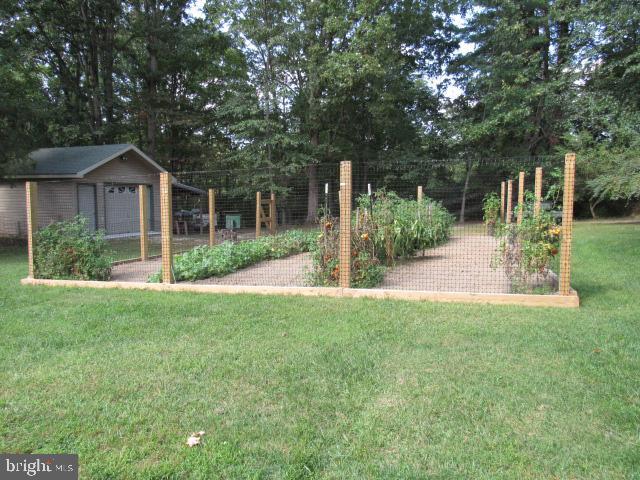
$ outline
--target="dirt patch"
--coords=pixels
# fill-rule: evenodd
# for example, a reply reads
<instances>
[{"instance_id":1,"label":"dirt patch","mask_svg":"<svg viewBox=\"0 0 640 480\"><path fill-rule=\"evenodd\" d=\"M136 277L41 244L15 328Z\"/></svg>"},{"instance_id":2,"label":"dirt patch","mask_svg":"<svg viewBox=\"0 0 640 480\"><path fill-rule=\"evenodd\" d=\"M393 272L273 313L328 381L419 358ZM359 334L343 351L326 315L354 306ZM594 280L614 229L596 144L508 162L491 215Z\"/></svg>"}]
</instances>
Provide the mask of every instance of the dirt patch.
<instances>
[{"instance_id":1,"label":"dirt patch","mask_svg":"<svg viewBox=\"0 0 640 480\"><path fill-rule=\"evenodd\" d=\"M280 286L284 287L297 286L306 286L305 277L306 273L311 267L312 263L311 258L309 253L303 253L276 260L264 261L227 275L223 277L213 277L192 282L198 284L233 285L254 286Z\"/></svg>"},{"instance_id":2,"label":"dirt patch","mask_svg":"<svg viewBox=\"0 0 640 480\"><path fill-rule=\"evenodd\" d=\"M493 237L482 235L471 235L451 238L446 244L426 251L424 256L420 255L412 259L396 262L395 266L388 269L383 282L379 288L455 292L510 293L510 282L501 267L494 270L491 266L491 260L498 245L498 240Z\"/></svg>"},{"instance_id":3,"label":"dirt patch","mask_svg":"<svg viewBox=\"0 0 640 480\"><path fill-rule=\"evenodd\" d=\"M392 267L388 268L383 283L377 288L392 289L453 292L511 293L511 285L501 266L494 270L491 266L491 260L498 245L498 239L483 235L454 236L447 244L433 249L426 250L424 254L408 260L399 261ZM306 280L307 272L313 267L309 252L281 259L264 261L222 277L214 277L193 282L199 284L258 286L308 286ZM161 267L160 258L142 262L131 262L114 266L112 270L112 280L145 282L150 275L159 271Z\"/></svg>"},{"instance_id":4,"label":"dirt patch","mask_svg":"<svg viewBox=\"0 0 640 480\"><path fill-rule=\"evenodd\" d=\"M274 286L304 286L306 273L311 265L310 254L304 253L285 258L260 262L256 264L222 277L213 277L192 282L198 284L241 285ZM161 267L161 259L157 258L144 262L130 262L112 266L112 281L146 282L150 275L160 271Z\"/></svg>"},{"instance_id":5,"label":"dirt patch","mask_svg":"<svg viewBox=\"0 0 640 480\"><path fill-rule=\"evenodd\" d=\"M160 271L161 267L161 258L155 258L144 262L140 261L133 261L119 264L112 266L112 274L111 279L112 281L135 282L145 282L148 280L149 276Z\"/></svg>"}]
</instances>

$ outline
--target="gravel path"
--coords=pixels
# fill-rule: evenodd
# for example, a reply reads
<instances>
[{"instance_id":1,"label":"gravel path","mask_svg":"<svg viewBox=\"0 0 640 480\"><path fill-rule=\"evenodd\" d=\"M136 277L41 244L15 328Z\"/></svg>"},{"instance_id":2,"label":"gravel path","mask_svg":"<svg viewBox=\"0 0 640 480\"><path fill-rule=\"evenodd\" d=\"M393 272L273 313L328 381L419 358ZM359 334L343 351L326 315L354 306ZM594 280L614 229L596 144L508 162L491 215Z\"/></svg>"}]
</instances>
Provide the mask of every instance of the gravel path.
<instances>
[{"instance_id":1,"label":"gravel path","mask_svg":"<svg viewBox=\"0 0 640 480\"><path fill-rule=\"evenodd\" d=\"M311 259L309 253L304 253L277 260L264 261L222 277L213 277L193 282L199 284L277 286L304 286L305 273L311 265ZM112 266L112 281L146 282L150 275L161 270L161 259L157 258L144 262L130 262Z\"/></svg>"},{"instance_id":2,"label":"gravel path","mask_svg":"<svg viewBox=\"0 0 640 480\"><path fill-rule=\"evenodd\" d=\"M454 237L445 245L425 251L425 256L419 256L413 259L397 262L395 266L387 270L383 284L378 288L434 291L465 292L510 293L510 283L502 268L494 269L489 265L498 243L495 238L481 235ZM264 261L223 277L211 278L194 282L200 284L275 286L305 286L306 272L312 267L309 253L305 253L278 260ZM144 262L134 262L113 266L111 279L119 281L146 281L149 275L160 270L161 262L159 258Z\"/></svg>"},{"instance_id":3,"label":"gravel path","mask_svg":"<svg viewBox=\"0 0 640 480\"><path fill-rule=\"evenodd\" d=\"M312 262L309 252L301 254L293 255L282 259L263 261L230 274L223 277L213 277L206 279L192 282L198 284L232 285L255 286L280 286L284 287L297 286L305 286L305 273L310 269Z\"/></svg>"},{"instance_id":4,"label":"gravel path","mask_svg":"<svg viewBox=\"0 0 640 480\"><path fill-rule=\"evenodd\" d=\"M380 288L455 292L510 293L510 283L502 268L492 269L491 260L498 245L498 240L492 237L481 235L473 236L453 237L444 245L426 251L424 256L418 256L413 259L397 262L395 266L387 270L384 280Z\"/></svg>"},{"instance_id":5,"label":"gravel path","mask_svg":"<svg viewBox=\"0 0 640 480\"><path fill-rule=\"evenodd\" d=\"M144 262L138 261L128 262L112 266L112 273L111 280L115 281L132 282L146 282L150 275L160 271L161 267L161 258L155 258Z\"/></svg>"}]
</instances>

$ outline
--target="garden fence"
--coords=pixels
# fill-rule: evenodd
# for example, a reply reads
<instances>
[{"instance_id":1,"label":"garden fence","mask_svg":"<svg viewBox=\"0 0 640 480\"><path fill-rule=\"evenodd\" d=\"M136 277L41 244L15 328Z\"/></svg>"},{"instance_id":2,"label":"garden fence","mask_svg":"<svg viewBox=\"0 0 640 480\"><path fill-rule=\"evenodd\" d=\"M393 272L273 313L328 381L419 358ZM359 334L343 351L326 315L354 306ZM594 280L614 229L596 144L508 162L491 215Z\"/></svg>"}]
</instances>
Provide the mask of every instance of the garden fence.
<instances>
[{"instance_id":1,"label":"garden fence","mask_svg":"<svg viewBox=\"0 0 640 480\"><path fill-rule=\"evenodd\" d=\"M571 295L570 278L575 155L569 153L564 159L555 156L526 158L422 160L395 162L356 161L277 169L234 169L148 174L123 178L114 177L100 183L73 183L61 180L26 182L26 231L29 242L29 272L32 277L92 279L87 266L58 271L54 265L65 255L79 255L72 246L51 256L52 227L67 225L58 235L71 235L74 217L91 240L97 231L102 238L93 254L110 258L106 274L97 278L120 282L149 282L268 287L328 287L445 293Z\"/></svg>"}]
</instances>

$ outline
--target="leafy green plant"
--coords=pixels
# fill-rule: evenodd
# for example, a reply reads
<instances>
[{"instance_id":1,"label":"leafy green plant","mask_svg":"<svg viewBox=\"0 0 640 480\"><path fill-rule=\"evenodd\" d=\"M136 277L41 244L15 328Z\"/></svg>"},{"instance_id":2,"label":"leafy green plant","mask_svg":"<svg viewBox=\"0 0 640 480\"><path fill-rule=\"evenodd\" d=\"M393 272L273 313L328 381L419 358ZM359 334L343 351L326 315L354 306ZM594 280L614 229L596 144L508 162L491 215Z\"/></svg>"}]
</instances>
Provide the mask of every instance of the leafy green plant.
<instances>
[{"instance_id":1,"label":"leafy green plant","mask_svg":"<svg viewBox=\"0 0 640 480\"><path fill-rule=\"evenodd\" d=\"M39 278L61 279L96 280L108 280L111 275L111 264L114 256L109 249L102 232L91 233L87 228L84 216L77 216L71 220L54 223L38 231L35 236L34 258L35 276Z\"/></svg>"},{"instance_id":2,"label":"leafy green plant","mask_svg":"<svg viewBox=\"0 0 640 480\"><path fill-rule=\"evenodd\" d=\"M561 207L563 193L564 187L564 173L562 169L558 167L553 167L548 174L549 178L551 178L551 182L547 190L547 194L545 196L545 200L550 201L552 208L556 208Z\"/></svg>"},{"instance_id":3,"label":"leafy green plant","mask_svg":"<svg viewBox=\"0 0 640 480\"><path fill-rule=\"evenodd\" d=\"M309 283L316 286L338 286L340 277L339 246L339 236L338 219L329 214L325 214L320 218L321 232L317 237L312 253L313 267L309 276ZM350 283L353 288L372 288L380 284L383 280L385 268L375 254L374 245L368 232L370 228L367 221L362 219L352 224L351 231L351 278Z\"/></svg>"},{"instance_id":4,"label":"leafy green plant","mask_svg":"<svg viewBox=\"0 0 640 480\"><path fill-rule=\"evenodd\" d=\"M494 192L485 195L483 202L483 219L487 228L487 233L494 236L496 227L500 222L501 198Z\"/></svg>"},{"instance_id":5,"label":"leafy green plant","mask_svg":"<svg viewBox=\"0 0 640 480\"><path fill-rule=\"evenodd\" d=\"M427 198L420 201L400 199L394 192L378 190L373 201L369 195L362 195L357 200L358 207L351 226L351 286L355 288L372 288L383 282L385 269L384 263L391 265L395 259L412 257L419 251L436 246L447 241L450 236L453 218L439 203ZM310 276L310 284L322 286L338 286L340 273L339 256L339 238L338 219L326 213L321 219L322 229L312 253L313 259L313 269Z\"/></svg>"},{"instance_id":6,"label":"leafy green plant","mask_svg":"<svg viewBox=\"0 0 640 480\"><path fill-rule=\"evenodd\" d=\"M375 256L388 264L392 264L394 259L411 257L420 251L437 246L447 241L450 237L454 218L441 204L425 197L422 201L400 199L396 193L379 190L376 194L374 202L368 195L363 195L358 198L359 209L364 212L368 212L369 224L369 233L374 246Z\"/></svg>"},{"instance_id":7,"label":"leafy green plant","mask_svg":"<svg viewBox=\"0 0 640 480\"><path fill-rule=\"evenodd\" d=\"M501 240L492 260L492 267L502 266L511 282L513 290L517 292L539 293L541 287L536 280L546 280L550 272L550 267L559 251L561 227L556 224L554 219L550 213L542 211L536 216L533 209L535 199L529 194L523 206L523 218L521 224L513 223L504 225L500 232Z\"/></svg>"},{"instance_id":8,"label":"leafy green plant","mask_svg":"<svg viewBox=\"0 0 640 480\"><path fill-rule=\"evenodd\" d=\"M313 246L317 232L309 231L291 230L278 235L261 237L257 239L238 243L224 242L213 247L205 246L198 246L187 252L176 256L174 260L174 274L177 281L190 281L219 276L223 276L261 261L282 258L295 254L309 251ZM161 278L161 271L149 277L149 282L159 282Z\"/></svg>"}]
</instances>

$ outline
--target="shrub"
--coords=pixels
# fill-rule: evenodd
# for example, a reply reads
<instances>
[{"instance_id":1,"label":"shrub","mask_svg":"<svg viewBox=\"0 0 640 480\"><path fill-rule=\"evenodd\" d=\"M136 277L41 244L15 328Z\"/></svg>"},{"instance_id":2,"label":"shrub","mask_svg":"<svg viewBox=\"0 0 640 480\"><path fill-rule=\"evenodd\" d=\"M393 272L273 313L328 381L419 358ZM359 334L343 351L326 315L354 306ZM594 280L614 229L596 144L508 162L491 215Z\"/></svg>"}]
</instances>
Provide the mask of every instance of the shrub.
<instances>
[{"instance_id":1,"label":"shrub","mask_svg":"<svg viewBox=\"0 0 640 480\"><path fill-rule=\"evenodd\" d=\"M494 192L485 195L483 202L483 219L487 228L487 233L490 235L494 235L496 226L500 223L501 198Z\"/></svg>"},{"instance_id":2,"label":"shrub","mask_svg":"<svg viewBox=\"0 0 640 480\"><path fill-rule=\"evenodd\" d=\"M261 237L257 239L237 243L225 242L215 246L200 246L182 254L176 256L174 260L174 274L177 281L191 281L219 276L223 276L261 261L281 258L295 254L309 251L314 243L317 232L313 231L300 231L292 230L278 235ZM161 278L161 271L149 277L149 282L159 282Z\"/></svg>"},{"instance_id":3,"label":"shrub","mask_svg":"<svg viewBox=\"0 0 640 480\"><path fill-rule=\"evenodd\" d=\"M453 218L440 204L429 199L424 199L420 202L400 199L395 193L382 190L376 192L376 200L372 202L371 197L364 195L357 199L358 209L351 226L351 286L355 288L373 288L383 281L385 269L383 263L392 264L395 258L406 258L414 256L418 251L436 246L448 240L453 222ZM313 270L310 276L310 281L313 285L324 286L337 286L339 281L339 238L338 219L326 214L321 220L322 229L313 252Z\"/></svg>"},{"instance_id":4,"label":"shrub","mask_svg":"<svg viewBox=\"0 0 640 480\"><path fill-rule=\"evenodd\" d=\"M86 226L86 219L80 215L71 220L54 223L37 232L35 236L34 260L35 274L36 278L94 280L108 280L111 275L111 265L113 256L101 232L93 233L89 232Z\"/></svg>"},{"instance_id":5,"label":"shrub","mask_svg":"<svg viewBox=\"0 0 640 480\"><path fill-rule=\"evenodd\" d=\"M503 266L506 274L510 280L515 291L530 292L537 290L535 279L539 277L546 279L550 272L550 266L558 253L559 249L561 228L556 223L550 213L542 210L537 217L533 212L534 199L528 196L524 206L522 224L513 223L503 225L500 231L501 239L496 252L492 260L492 267Z\"/></svg>"},{"instance_id":6,"label":"shrub","mask_svg":"<svg viewBox=\"0 0 640 480\"><path fill-rule=\"evenodd\" d=\"M320 222L322 230L318 236L312 251L313 268L309 276L309 282L315 286L338 286L340 274L339 255L339 220L328 214L321 217ZM357 222L352 225L351 238L351 287L356 288L371 288L380 284L383 279L385 268L380 263L379 259L375 256L374 245L368 233L368 225L361 222Z\"/></svg>"},{"instance_id":7,"label":"shrub","mask_svg":"<svg viewBox=\"0 0 640 480\"><path fill-rule=\"evenodd\" d=\"M368 195L361 195L357 201L361 214L359 220L367 221L368 232L374 245L374 254L382 261L392 265L393 259L414 257L417 252L440 245L449 239L454 218L440 203L425 197L422 201L400 199L394 192L378 190L374 202Z\"/></svg>"}]
</instances>

